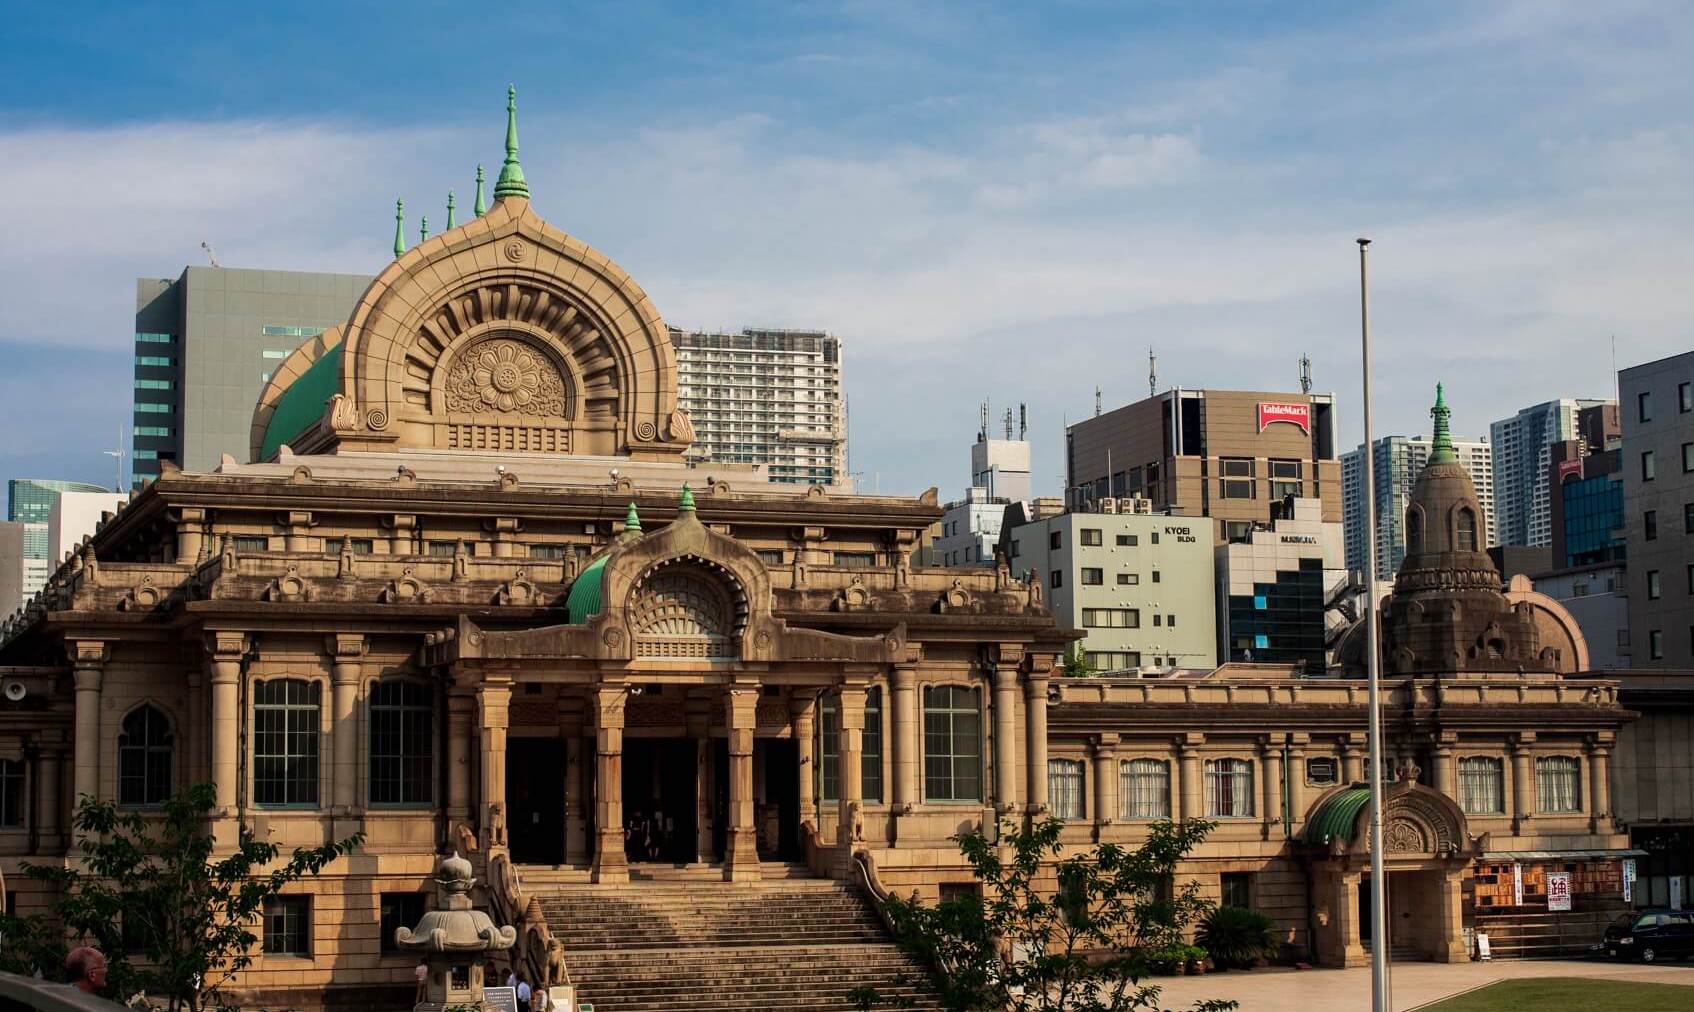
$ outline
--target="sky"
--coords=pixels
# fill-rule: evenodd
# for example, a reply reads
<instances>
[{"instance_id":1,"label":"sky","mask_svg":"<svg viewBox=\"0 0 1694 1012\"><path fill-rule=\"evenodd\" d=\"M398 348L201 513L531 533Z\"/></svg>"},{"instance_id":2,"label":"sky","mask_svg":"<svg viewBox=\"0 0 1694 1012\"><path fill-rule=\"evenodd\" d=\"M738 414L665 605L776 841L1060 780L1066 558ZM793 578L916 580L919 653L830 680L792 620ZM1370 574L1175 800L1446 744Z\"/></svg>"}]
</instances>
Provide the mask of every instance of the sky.
<instances>
[{"instance_id":1,"label":"sky","mask_svg":"<svg viewBox=\"0 0 1694 1012\"><path fill-rule=\"evenodd\" d=\"M1064 472L1064 423L1146 396L1149 347L1163 387L1297 390L1299 356L1312 357L1315 390L1337 394L1344 447L1361 438L1357 236L1370 236L1375 434L1425 432L1435 383L1445 381L1458 436L1486 435L1489 422L1551 397L1610 397L1620 368L1688 350L1694 252L1694 6L1683 2L1280 3L1137 0L1027 4L833 3L624 3L15 4L0 42L0 348L0 476L113 480L112 449L129 417L135 278L175 276L211 243L224 266L378 273L391 258L395 198L439 221L449 188L467 205L476 163L498 172L507 82L518 86L523 163L537 213L615 259L643 285L667 323L688 328L823 328L844 339L852 469L865 490L963 494L980 405L1029 404L1037 491L1057 493Z\"/></svg>"}]
</instances>

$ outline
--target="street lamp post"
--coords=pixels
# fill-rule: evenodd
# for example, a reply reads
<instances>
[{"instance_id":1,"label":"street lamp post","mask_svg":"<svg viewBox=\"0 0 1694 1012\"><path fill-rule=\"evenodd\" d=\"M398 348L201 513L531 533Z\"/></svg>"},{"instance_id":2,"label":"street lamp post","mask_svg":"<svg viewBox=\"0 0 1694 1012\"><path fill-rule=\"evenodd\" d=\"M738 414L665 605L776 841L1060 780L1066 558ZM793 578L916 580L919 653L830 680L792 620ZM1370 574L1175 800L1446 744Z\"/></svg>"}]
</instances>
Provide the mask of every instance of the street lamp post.
<instances>
[{"instance_id":1,"label":"street lamp post","mask_svg":"<svg viewBox=\"0 0 1694 1012\"><path fill-rule=\"evenodd\" d=\"M1376 568L1373 549L1364 553L1366 593L1365 624L1367 641L1365 646L1368 692L1368 746L1370 809L1370 892L1372 1012L1391 1012L1388 973L1389 942L1387 937L1386 880L1383 865L1382 758L1379 686L1379 637L1377 607L1374 590ZM1363 380L1362 417L1368 465L1372 447L1368 273L1368 237L1356 240L1359 247L1362 368ZM1366 466L1363 470L1364 529L1374 534L1376 527L1373 466Z\"/></svg>"}]
</instances>

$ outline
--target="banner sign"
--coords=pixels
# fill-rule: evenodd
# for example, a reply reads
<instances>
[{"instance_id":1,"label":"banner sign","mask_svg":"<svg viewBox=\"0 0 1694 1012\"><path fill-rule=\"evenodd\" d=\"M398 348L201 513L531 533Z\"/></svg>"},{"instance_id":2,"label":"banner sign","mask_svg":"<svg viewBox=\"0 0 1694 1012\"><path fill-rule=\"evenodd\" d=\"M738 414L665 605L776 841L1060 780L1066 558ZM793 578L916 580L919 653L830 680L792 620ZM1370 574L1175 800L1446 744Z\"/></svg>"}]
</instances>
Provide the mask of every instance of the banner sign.
<instances>
[{"instance_id":1,"label":"banner sign","mask_svg":"<svg viewBox=\"0 0 1694 1012\"><path fill-rule=\"evenodd\" d=\"M1513 863L1513 906L1522 907L1524 896L1523 870L1521 864Z\"/></svg>"},{"instance_id":2,"label":"banner sign","mask_svg":"<svg viewBox=\"0 0 1694 1012\"><path fill-rule=\"evenodd\" d=\"M1271 424L1280 422L1296 425L1309 435L1310 431L1310 404L1267 402L1261 402L1257 404L1258 418L1258 429L1261 433Z\"/></svg>"},{"instance_id":3,"label":"banner sign","mask_svg":"<svg viewBox=\"0 0 1694 1012\"><path fill-rule=\"evenodd\" d=\"M1583 460L1579 459L1559 461L1556 480L1561 484L1569 477L1574 475L1578 480L1584 477Z\"/></svg>"},{"instance_id":4,"label":"banner sign","mask_svg":"<svg viewBox=\"0 0 1694 1012\"><path fill-rule=\"evenodd\" d=\"M1547 876L1547 888L1548 910L1553 912L1568 911L1572 910L1571 883L1571 874L1567 872L1549 872Z\"/></svg>"},{"instance_id":5,"label":"banner sign","mask_svg":"<svg viewBox=\"0 0 1694 1012\"><path fill-rule=\"evenodd\" d=\"M1622 890L1623 900L1627 903L1633 902L1633 888L1637 875L1636 861L1632 858L1622 860Z\"/></svg>"}]
</instances>

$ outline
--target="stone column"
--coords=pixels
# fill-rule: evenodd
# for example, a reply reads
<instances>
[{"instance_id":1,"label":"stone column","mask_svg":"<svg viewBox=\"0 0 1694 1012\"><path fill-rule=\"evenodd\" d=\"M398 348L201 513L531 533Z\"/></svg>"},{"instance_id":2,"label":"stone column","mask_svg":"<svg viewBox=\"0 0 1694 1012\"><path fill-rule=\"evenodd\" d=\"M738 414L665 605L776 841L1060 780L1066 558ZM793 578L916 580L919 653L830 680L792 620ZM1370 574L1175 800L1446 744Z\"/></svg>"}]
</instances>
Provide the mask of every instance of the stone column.
<instances>
[{"instance_id":1,"label":"stone column","mask_svg":"<svg viewBox=\"0 0 1694 1012\"><path fill-rule=\"evenodd\" d=\"M561 691L558 700L560 733L565 749L564 793L565 827L565 862L570 865L584 865L589 859L586 778L584 756L584 723L581 700Z\"/></svg>"},{"instance_id":2,"label":"stone column","mask_svg":"<svg viewBox=\"0 0 1694 1012\"><path fill-rule=\"evenodd\" d=\"M840 740L840 791L837 840L841 847L841 870L844 876L850 869L853 847L862 837L863 810L862 753L862 738L865 721L866 685L855 679L844 684L840 690L839 699L841 725Z\"/></svg>"},{"instance_id":3,"label":"stone column","mask_svg":"<svg viewBox=\"0 0 1694 1012\"><path fill-rule=\"evenodd\" d=\"M204 543L203 527L205 519L205 510L198 508L184 508L176 511L176 543L175 558L176 564L196 565Z\"/></svg>"},{"instance_id":4,"label":"stone column","mask_svg":"<svg viewBox=\"0 0 1694 1012\"><path fill-rule=\"evenodd\" d=\"M1535 799L1532 748L1535 738L1534 733L1524 733L1518 735L1510 744L1512 756L1513 818L1513 833L1521 833L1533 816Z\"/></svg>"},{"instance_id":5,"label":"stone column","mask_svg":"<svg viewBox=\"0 0 1694 1012\"><path fill-rule=\"evenodd\" d=\"M1008 816L1016 812L1018 802L1016 736L1016 701L1019 679L1019 673L1012 659L1003 656L993 675L993 701L994 733L993 737L995 810L998 815Z\"/></svg>"},{"instance_id":6,"label":"stone column","mask_svg":"<svg viewBox=\"0 0 1694 1012\"><path fill-rule=\"evenodd\" d=\"M1439 910L1438 918L1440 934L1439 943L1433 954L1435 962L1452 963L1469 962L1469 954L1463 935L1463 909L1462 874L1456 870L1442 869L1431 874L1439 876L1437 901Z\"/></svg>"},{"instance_id":7,"label":"stone column","mask_svg":"<svg viewBox=\"0 0 1694 1012\"><path fill-rule=\"evenodd\" d=\"M1434 783L1435 789L1450 799L1457 800L1456 776L1453 744L1446 741L1438 741L1434 748Z\"/></svg>"},{"instance_id":8,"label":"stone column","mask_svg":"<svg viewBox=\"0 0 1694 1012\"><path fill-rule=\"evenodd\" d=\"M462 691L450 691L448 698L447 751L448 766L445 803L450 826L469 826L471 817L470 746L476 699Z\"/></svg>"},{"instance_id":9,"label":"stone column","mask_svg":"<svg viewBox=\"0 0 1694 1012\"><path fill-rule=\"evenodd\" d=\"M1591 831L1602 833L1612 831L1609 790L1609 757L1610 749L1607 744L1601 743L1592 746L1589 755L1589 808L1592 827Z\"/></svg>"},{"instance_id":10,"label":"stone column","mask_svg":"<svg viewBox=\"0 0 1694 1012\"><path fill-rule=\"evenodd\" d=\"M75 702L74 789L73 808L84 795L98 798L100 794L100 758L101 754L100 725L104 666L110 655L105 643L98 641L75 641L70 645L74 669Z\"/></svg>"},{"instance_id":11,"label":"stone column","mask_svg":"<svg viewBox=\"0 0 1694 1012\"><path fill-rule=\"evenodd\" d=\"M1103 839L1106 828L1115 822L1119 809L1117 801L1116 748L1120 739L1114 732L1098 735L1091 743L1093 762L1092 778L1094 782L1093 817L1096 840Z\"/></svg>"},{"instance_id":12,"label":"stone column","mask_svg":"<svg viewBox=\"0 0 1694 1012\"><path fill-rule=\"evenodd\" d=\"M1305 783L1305 755L1306 735L1292 735L1290 741L1290 748L1284 772L1288 784L1287 789L1290 825L1295 834L1299 832L1305 817L1304 787Z\"/></svg>"},{"instance_id":13,"label":"stone column","mask_svg":"<svg viewBox=\"0 0 1694 1012\"><path fill-rule=\"evenodd\" d=\"M208 636L207 647L209 655L207 677L210 687L210 770L214 788L214 840L218 850L232 849L238 841L238 828L234 821L239 795L239 769L240 731L239 695L242 659L250 645L247 637L241 633L217 632Z\"/></svg>"},{"instance_id":14,"label":"stone column","mask_svg":"<svg viewBox=\"0 0 1694 1012\"><path fill-rule=\"evenodd\" d=\"M316 522L310 511L292 511L283 514L278 518L281 525L285 527L284 547L287 552L309 552L321 550L316 540L309 532Z\"/></svg>"},{"instance_id":15,"label":"stone column","mask_svg":"<svg viewBox=\"0 0 1694 1012\"><path fill-rule=\"evenodd\" d=\"M695 861L711 861L714 854L714 823L716 799L714 773L714 755L711 736L712 699L701 695L690 693L685 702L688 734L694 742L696 775L695 782ZM802 819L807 815L802 805Z\"/></svg>"},{"instance_id":16,"label":"stone column","mask_svg":"<svg viewBox=\"0 0 1694 1012\"><path fill-rule=\"evenodd\" d=\"M416 517L412 515L394 515L388 525L391 529L390 553L396 555L416 555Z\"/></svg>"},{"instance_id":17,"label":"stone column","mask_svg":"<svg viewBox=\"0 0 1694 1012\"><path fill-rule=\"evenodd\" d=\"M796 690L789 700L790 730L797 747L799 809L802 822L812 821L815 830L817 816L815 794L816 775L815 736L816 694L808 690Z\"/></svg>"},{"instance_id":18,"label":"stone column","mask_svg":"<svg viewBox=\"0 0 1694 1012\"><path fill-rule=\"evenodd\" d=\"M1048 805L1047 772L1048 737L1047 728L1047 695L1049 676L1047 671L1026 675L1025 687L1027 801L1026 812L1034 819L1046 812Z\"/></svg>"},{"instance_id":19,"label":"stone column","mask_svg":"<svg viewBox=\"0 0 1694 1012\"><path fill-rule=\"evenodd\" d=\"M1274 736L1262 743L1261 752L1262 760L1261 764L1262 782L1261 794L1263 802L1262 835L1267 841L1276 838L1276 829L1282 818L1282 784L1283 766L1280 744Z\"/></svg>"},{"instance_id":20,"label":"stone column","mask_svg":"<svg viewBox=\"0 0 1694 1012\"><path fill-rule=\"evenodd\" d=\"M603 684L594 690L596 754L595 841L592 874L594 882L628 882L628 868L623 836L622 778L622 744L627 688L620 684Z\"/></svg>"},{"instance_id":21,"label":"stone column","mask_svg":"<svg viewBox=\"0 0 1694 1012\"><path fill-rule=\"evenodd\" d=\"M48 744L41 752L39 758L39 779L40 791L35 808L36 814L35 823L39 831L40 850L45 854L54 854L62 851L61 826L62 788L61 756L55 744Z\"/></svg>"},{"instance_id":22,"label":"stone column","mask_svg":"<svg viewBox=\"0 0 1694 1012\"><path fill-rule=\"evenodd\" d=\"M896 664L893 669L891 681L893 778L892 789L893 810L897 816L909 814L918 799L917 789L919 760L916 690L916 664Z\"/></svg>"},{"instance_id":23,"label":"stone column","mask_svg":"<svg viewBox=\"0 0 1694 1012\"><path fill-rule=\"evenodd\" d=\"M1204 734L1191 733L1184 736L1177 744L1179 763L1179 803L1177 807L1177 819L1183 822L1204 817L1203 770L1201 763L1200 747L1204 744Z\"/></svg>"},{"instance_id":24,"label":"stone column","mask_svg":"<svg viewBox=\"0 0 1694 1012\"><path fill-rule=\"evenodd\" d=\"M724 878L731 881L756 881L759 876L759 859L757 853L757 832L754 819L753 747L756 725L756 710L759 688L758 683L738 683L725 688L726 721L728 732L728 821L724 867Z\"/></svg>"},{"instance_id":25,"label":"stone column","mask_svg":"<svg viewBox=\"0 0 1694 1012\"><path fill-rule=\"evenodd\" d=\"M1343 966L1362 966L1367 960L1361 940L1361 907L1359 901L1359 887L1365 877L1363 873L1351 872L1336 876L1339 891L1334 904L1335 914L1339 920L1340 960L1330 965ZM1372 944L1382 944L1382 940L1377 939ZM1385 923L1391 923L1392 918L1385 918Z\"/></svg>"},{"instance_id":26,"label":"stone column","mask_svg":"<svg viewBox=\"0 0 1694 1012\"><path fill-rule=\"evenodd\" d=\"M479 807L481 814L482 849L486 853L496 846L505 847L509 842L510 814L506 806L506 757L511 681L500 676L494 676L476 689L479 730L479 768L480 774Z\"/></svg>"},{"instance_id":27,"label":"stone column","mask_svg":"<svg viewBox=\"0 0 1694 1012\"><path fill-rule=\"evenodd\" d=\"M358 724L357 705L363 656L367 645L361 635L337 635L326 636L325 646L332 660L332 814L345 817L353 815L359 807L358 791Z\"/></svg>"},{"instance_id":28,"label":"stone column","mask_svg":"<svg viewBox=\"0 0 1694 1012\"><path fill-rule=\"evenodd\" d=\"M1363 782L1365 778L1362 769L1363 760L1365 751L1362 746L1348 739L1343 745L1342 757L1343 785L1350 785Z\"/></svg>"}]
</instances>

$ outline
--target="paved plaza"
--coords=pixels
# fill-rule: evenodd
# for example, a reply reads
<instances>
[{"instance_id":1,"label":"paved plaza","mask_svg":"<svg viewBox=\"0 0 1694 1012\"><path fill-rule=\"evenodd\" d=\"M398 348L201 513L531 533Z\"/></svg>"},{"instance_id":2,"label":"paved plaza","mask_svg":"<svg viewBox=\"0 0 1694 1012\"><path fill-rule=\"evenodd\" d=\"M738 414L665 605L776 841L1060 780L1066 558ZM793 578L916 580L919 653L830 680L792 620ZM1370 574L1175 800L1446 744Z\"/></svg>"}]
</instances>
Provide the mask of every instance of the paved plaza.
<instances>
[{"instance_id":1,"label":"paved plaza","mask_svg":"<svg viewBox=\"0 0 1694 1012\"><path fill-rule=\"evenodd\" d=\"M1368 967L1341 970L1318 969L1303 971L1276 969L1163 979L1162 1006L1168 1009L1181 1009L1202 998L1225 998L1239 1001L1242 1012L1308 1012L1370 1008L1370 980ZM1551 977L1597 977L1694 986L1694 964L1643 966L1638 964L1572 960L1566 961L1524 961L1452 964L1406 963L1392 969L1392 991L1394 1012L1405 1012L1500 980ZM1694 991L1690 991L1690 1007L1694 1007Z\"/></svg>"}]
</instances>

